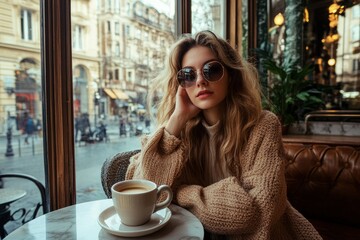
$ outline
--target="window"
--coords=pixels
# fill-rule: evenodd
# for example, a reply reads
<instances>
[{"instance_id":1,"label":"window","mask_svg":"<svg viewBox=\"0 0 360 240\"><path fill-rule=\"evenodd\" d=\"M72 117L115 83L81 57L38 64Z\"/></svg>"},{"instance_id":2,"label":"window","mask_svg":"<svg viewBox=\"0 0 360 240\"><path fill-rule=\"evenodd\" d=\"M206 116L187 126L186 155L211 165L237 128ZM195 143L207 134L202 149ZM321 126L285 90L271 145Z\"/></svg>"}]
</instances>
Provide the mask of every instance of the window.
<instances>
[{"instance_id":1,"label":"window","mask_svg":"<svg viewBox=\"0 0 360 240\"><path fill-rule=\"evenodd\" d=\"M118 80L119 80L119 69L115 69L115 79Z\"/></svg>"},{"instance_id":2,"label":"window","mask_svg":"<svg viewBox=\"0 0 360 240\"><path fill-rule=\"evenodd\" d=\"M353 26L351 30L351 39L353 42L358 41L360 40L360 27L358 24L357 26Z\"/></svg>"},{"instance_id":3,"label":"window","mask_svg":"<svg viewBox=\"0 0 360 240\"><path fill-rule=\"evenodd\" d=\"M115 13L120 13L120 0L115 0Z\"/></svg>"},{"instance_id":4,"label":"window","mask_svg":"<svg viewBox=\"0 0 360 240\"><path fill-rule=\"evenodd\" d=\"M129 17L131 14L131 9L130 4L128 1L126 4L126 13Z\"/></svg>"},{"instance_id":5,"label":"window","mask_svg":"<svg viewBox=\"0 0 360 240\"><path fill-rule=\"evenodd\" d=\"M125 35L129 37L130 37L131 33L129 24L128 26L127 24L125 27Z\"/></svg>"},{"instance_id":6,"label":"window","mask_svg":"<svg viewBox=\"0 0 360 240\"><path fill-rule=\"evenodd\" d=\"M35 148L36 156L28 158L33 162L28 162L33 167L24 169L24 173L32 174L36 173L41 180L49 179L47 185L51 187L52 191L48 193L51 203L51 211L77 202L81 202L104 197L99 180L99 164L110 154L124 150L118 143L123 140L121 146L128 146L139 147L139 141L133 138L124 140L117 137L117 128L109 128L114 136L114 144L118 144L115 148L103 151L104 147L111 143L91 144L85 147L74 142L75 133L73 116L77 113L87 112L93 128L100 119L104 119L114 126L118 123L116 119L117 114L121 113L121 104L117 101L113 101L101 91L103 86L115 86L123 90L128 90L128 97L137 101L144 101L144 90L134 90L135 86L134 82L145 82L136 78L137 74L137 67L132 59L132 53L138 48L135 43L126 39L100 39L97 34L102 31L107 32L107 22L109 18L104 17L112 1L81 0L88 14L81 15L71 20L70 1L47 0L43 2L43 16L40 15L40 5L36 8L31 0L23 0L22 2L32 7L31 11L24 9L13 15L9 14L17 3L13 1L3 1L0 19L2 31L12 33L11 26L19 25L19 18L21 28L14 37L13 42L17 39L32 40L31 51L20 51L27 45L17 49L12 49L0 43L0 66L4 67L0 73L0 86L6 86L0 90L0 116L7 116L10 111L10 118L0 118L0 126L16 125L16 115L18 110L24 110L34 111L35 115L47 121L43 126L47 127L46 145L42 145L41 134ZM149 31L158 39L159 31L166 31L162 44L169 47L176 38L174 34L175 4L185 1L162 0L163 6L153 4L153 1L146 1L146 5L156 8L161 15L165 28L160 30L157 26L149 26ZM164 61L165 56L164 49L148 49L150 57L156 51L156 58L149 69L155 73L160 69ZM127 52L127 58L113 57L102 44L117 44L113 41L120 41L121 54ZM121 21L124 27L124 35L129 36L136 21L132 18ZM28 87L21 92L14 91L24 86L16 85L16 79L29 79ZM18 149L14 149L15 155L11 165L28 166L16 161ZM95 104L94 97L97 90L101 96L99 107ZM126 4L129 14L125 13L127 17L132 16L132 5L129 0ZM41 38L34 29L42 29L43 45L36 41ZM41 71L46 72L46 84L42 86ZM3 20L10 17L13 24L4 24ZM31 144L25 149L30 151L28 156L33 156ZM18 134L22 146L24 143L24 135ZM5 135L6 127L0 127L0 134ZM14 56L25 56L14 63ZM0 154L0 161L4 161L4 154ZM33 90L30 97L28 90L29 86ZM13 147L18 140L13 137ZM43 168L46 160L45 178ZM92 46L86 49L85 42ZM69 103L73 103L73 109L69 108ZM42 152L36 152L39 145ZM3 173L6 167L1 164ZM76 49L82 49L82 51L70 51ZM9 56L8 51L11 51L11 60ZM23 147L20 153L25 154ZM6 38L0 38L1 43ZM110 76L113 71L114 79ZM101 20L97 26L97 19ZM133 81L129 83L127 77ZM95 8L96 1L99 7ZM80 110L75 112L77 106ZM46 109L41 108L46 105ZM21 97L22 101L18 102Z\"/></svg>"},{"instance_id":7,"label":"window","mask_svg":"<svg viewBox=\"0 0 360 240\"><path fill-rule=\"evenodd\" d=\"M353 6L352 9L352 16L355 20L356 19L360 18L360 4Z\"/></svg>"},{"instance_id":8,"label":"window","mask_svg":"<svg viewBox=\"0 0 360 240\"><path fill-rule=\"evenodd\" d=\"M191 4L192 20L192 27L191 31L194 33L203 30L210 30L221 36L225 36L225 0L212 0L208 1L208 4L204 4L204 2L200 0L192 0Z\"/></svg>"},{"instance_id":9,"label":"window","mask_svg":"<svg viewBox=\"0 0 360 240\"><path fill-rule=\"evenodd\" d=\"M43 132L45 112L43 108L44 98L42 90L44 86L42 84L42 56L43 50L40 43L40 33L39 31L41 23L39 18L40 14L40 6L39 1L34 1L25 0L21 1L0 1L0 96L0 173L13 173L15 172L32 175L45 185L44 168L44 157ZM21 208L26 208L33 207L31 200L34 204L39 198L38 192L34 192L30 185L23 182L13 181L7 181L4 179L1 187L13 187L26 191L27 197L11 204L14 210ZM29 220L29 214L23 219L15 213L14 218L18 221L12 221L4 226L8 232L21 225L21 220ZM11 133L10 142L6 137L8 133ZM5 223L1 219L1 226ZM24 6L19 9L19 5Z\"/></svg>"},{"instance_id":10,"label":"window","mask_svg":"<svg viewBox=\"0 0 360 240\"><path fill-rule=\"evenodd\" d=\"M82 50L83 48L83 27L78 25L75 25L73 29L73 37L72 35L73 41L73 49L76 50Z\"/></svg>"},{"instance_id":11,"label":"window","mask_svg":"<svg viewBox=\"0 0 360 240\"><path fill-rule=\"evenodd\" d=\"M112 0L107 0L107 11L110 12L111 12L112 8Z\"/></svg>"},{"instance_id":12,"label":"window","mask_svg":"<svg viewBox=\"0 0 360 240\"><path fill-rule=\"evenodd\" d=\"M121 43L117 42L115 48L115 54L118 58L120 55L120 44Z\"/></svg>"},{"instance_id":13,"label":"window","mask_svg":"<svg viewBox=\"0 0 360 240\"><path fill-rule=\"evenodd\" d=\"M115 22L115 35L119 35L120 33L120 27L119 22Z\"/></svg>"},{"instance_id":14,"label":"window","mask_svg":"<svg viewBox=\"0 0 360 240\"><path fill-rule=\"evenodd\" d=\"M353 59L352 70L355 74L356 73L360 72L360 59Z\"/></svg>"},{"instance_id":15,"label":"window","mask_svg":"<svg viewBox=\"0 0 360 240\"><path fill-rule=\"evenodd\" d=\"M107 32L110 33L111 33L111 21L107 21Z\"/></svg>"},{"instance_id":16,"label":"window","mask_svg":"<svg viewBox=\"0 0 360 240\"><path fill-rule=\"evenodd\" d=\"M32 21L32 14L29 10L23 9L21 11L21 38L24 40L33 40L33 36Z\"/></svg>"}]
</instances>

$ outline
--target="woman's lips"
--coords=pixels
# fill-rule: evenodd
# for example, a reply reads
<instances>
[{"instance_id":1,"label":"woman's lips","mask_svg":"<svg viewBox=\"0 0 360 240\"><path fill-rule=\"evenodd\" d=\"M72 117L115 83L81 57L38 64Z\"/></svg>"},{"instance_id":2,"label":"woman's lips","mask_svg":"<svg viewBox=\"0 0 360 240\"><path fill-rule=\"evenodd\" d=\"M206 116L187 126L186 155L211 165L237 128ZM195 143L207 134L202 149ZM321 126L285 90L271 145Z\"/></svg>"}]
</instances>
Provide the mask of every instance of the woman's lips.
<instances>
[{"instance_id":1,"label":"woman's lips","mask_svg":"<svg viewBox=\"0 0 360 240\"><path fill-rule=\"evenodd\" d=\"M204 90L202 91L201 91L195 96L199 98L204 98L214 93L212 91Z\"/></svg>"}]
</instances>

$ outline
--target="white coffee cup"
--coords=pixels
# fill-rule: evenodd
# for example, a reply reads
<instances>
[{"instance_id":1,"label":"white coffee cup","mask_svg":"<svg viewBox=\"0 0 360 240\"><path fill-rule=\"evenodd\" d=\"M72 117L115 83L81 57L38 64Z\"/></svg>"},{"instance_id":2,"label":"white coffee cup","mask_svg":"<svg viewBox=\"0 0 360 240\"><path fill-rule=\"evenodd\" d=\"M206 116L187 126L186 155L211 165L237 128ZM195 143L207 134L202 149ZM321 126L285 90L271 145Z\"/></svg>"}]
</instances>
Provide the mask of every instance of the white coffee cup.
<instances>
[{"instance_id":1,"label":"white coffee cup","mask_svg":"<svg viewBox=\"0 0 360 240\"><path fill-rule=\"evenodd\" d=\"M114 184L111 188L113 203L116 211L120 218L122 223L126 225L132 226L136 226L144 224L150 220L152 214L157 211L169 206L172 200L173 196L171 189L168 185L162 185L158 186L153 182L148 180L138 179L132 179L119 182ZM163 192L167 193L167 197L164 201L157 203L158 198Z\"/></svg>"}]
</instances>

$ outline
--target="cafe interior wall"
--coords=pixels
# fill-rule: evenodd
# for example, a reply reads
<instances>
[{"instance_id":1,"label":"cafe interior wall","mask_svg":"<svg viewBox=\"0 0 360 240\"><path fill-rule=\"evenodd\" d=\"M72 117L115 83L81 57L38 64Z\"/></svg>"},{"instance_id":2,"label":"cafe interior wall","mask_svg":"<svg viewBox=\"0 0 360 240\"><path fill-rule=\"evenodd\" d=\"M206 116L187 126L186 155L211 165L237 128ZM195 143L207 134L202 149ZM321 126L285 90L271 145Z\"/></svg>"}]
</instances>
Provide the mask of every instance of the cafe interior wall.
<instances>
[{"instance_id":1,"label":"cafe interior wall","mask_svg":"<svg viewBox=\"0 0 360 240\"><path fill-rule=\"evenodd\" d=\"M324 96L324 109L331 110L351 110L360 111L360 40L356 29L360 29L360 13L360 0L346 0L342 1L328 0L320 0L304 1L305 5L302 24L299 26L302 36L286 36L289 32L285 30L287 18L283 15L292 13L288 10L295 7L288 4L299 4L291 0L271 0L269 8L269 32L275 29L276 41L274 48L274 57L282 58L286 58L286 54L291 57L295 54L285 50L286 41L302 41L301 60L303 64L312 63L315 67L312 76L316 82L326 86L327 92ZM360 136L360 115L344 122L344 118L322 119L309 122L308 127L311 134L326 135L337 135ZM287 134L305 134L305 125L304 121L300 121L291 125ZM280 13L285 21L282 25L276 26L273 20ZM331 12L331 7L335 7L335 14Z\"/></svg>"}]
</instances>

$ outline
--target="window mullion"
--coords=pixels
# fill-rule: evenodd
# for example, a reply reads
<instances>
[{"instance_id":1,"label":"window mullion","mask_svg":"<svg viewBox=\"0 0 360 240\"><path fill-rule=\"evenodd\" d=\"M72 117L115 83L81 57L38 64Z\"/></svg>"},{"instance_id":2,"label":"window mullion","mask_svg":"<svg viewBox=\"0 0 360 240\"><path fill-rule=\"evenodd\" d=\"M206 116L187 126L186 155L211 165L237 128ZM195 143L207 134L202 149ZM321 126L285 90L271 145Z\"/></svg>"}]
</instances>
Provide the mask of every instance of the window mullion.
<instances>
[{"instance_id":1,"label":"window mullion","mask_svg":"<svg viewBox=\"0 0 360 240\"><path fill-rule=\"evenodd\" d=\"M42 44L43 80L43 92L46 116L44 126L45 162L46 184L49 191L50 199L50 209L53 210L74 204L76 199L75 178L75 169L73 129L72 69L71 34L71 23L70 0L42 0L42 10L43 40Z\"/></svg>"}]
</instances>

